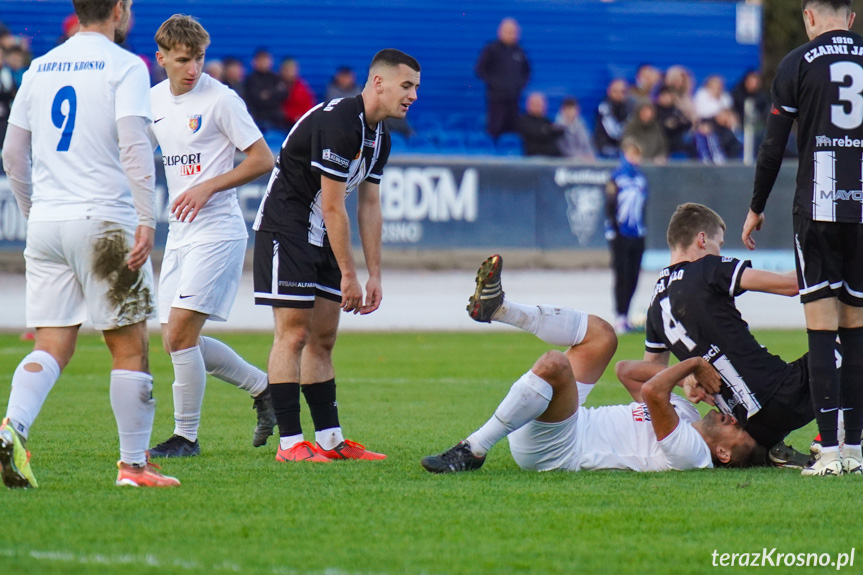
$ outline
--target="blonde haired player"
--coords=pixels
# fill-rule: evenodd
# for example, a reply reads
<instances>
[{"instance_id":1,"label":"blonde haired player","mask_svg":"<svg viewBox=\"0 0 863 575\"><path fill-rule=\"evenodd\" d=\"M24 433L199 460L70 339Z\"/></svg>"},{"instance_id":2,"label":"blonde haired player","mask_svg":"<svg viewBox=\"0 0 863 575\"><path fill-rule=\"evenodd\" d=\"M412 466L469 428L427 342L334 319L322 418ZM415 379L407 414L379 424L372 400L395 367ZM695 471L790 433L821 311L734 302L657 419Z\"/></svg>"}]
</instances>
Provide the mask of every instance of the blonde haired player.
<instances>
[{"instance_id":1,"label":"blonde haired player","mask_svg":"<svg viewBox=\"0 0 863 575\"><path fill-rule=\"evenodd\" d=\"M0 466L6 487L36 486L23 443L49 392L73 354L80 325L88 318L102 332L113 359L109 396L119 432L120 456L117 485L161 487L179 485L178 480L163 475L146 460L155 409L148 363L148 341L145 320L154 312L152 272L149 256L153 243L155 220L154 166L146 132L152 120L148 97L149 75L141 59L114 44L124 40L131 14L131 0L73 0L81 28L72 38L31 63L12 108L3 151L4 166L17 201L28 221L25 255L27 292L26 308L27 326L36 328L35 350L23 359L14 373L6 417L0 431Z\"/></svg>"},{"instance_id":2,"label":"blonde haired player","mask_svg":"<svg viewBox=\"0 0 863 575\"><path fill-rule=\"evenodd\" d=\"M220 341L199 335L206 320L226 321L239 287L248 236L235 188L268 173L274 166L273 156L236 92L202 72L210 35L191 16L175 15L164 22L155 34L157 63L166 70L167 79L150 90L154 114L153 135L160 146L168 185L170 206L169 229L159 288L159 317L166 351L171 355L176 380L173 384L175 427L172 437L149 450L151 457L180 457L200 454L197 436L207 372L252 394L258 419L252 442L255 447L265 444L275 424L265 372L251 365ZM234 154L239 148L247 157L234 168Z\"/></svg>"}]
</instances>

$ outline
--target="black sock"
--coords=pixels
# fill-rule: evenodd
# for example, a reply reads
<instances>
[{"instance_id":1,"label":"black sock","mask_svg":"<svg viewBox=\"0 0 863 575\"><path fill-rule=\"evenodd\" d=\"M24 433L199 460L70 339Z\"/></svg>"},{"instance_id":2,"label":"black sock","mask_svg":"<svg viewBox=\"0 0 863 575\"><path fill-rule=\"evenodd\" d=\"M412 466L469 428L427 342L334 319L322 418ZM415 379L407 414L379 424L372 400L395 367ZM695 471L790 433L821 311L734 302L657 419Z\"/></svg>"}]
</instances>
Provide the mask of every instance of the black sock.
<instances>
[{"instance_id":1,"label":"black sock","mask_svg":"<svg viewBox=\"0 0 863 575\"><path fill-rule=\"evenodd\" d=\"M300 419L300 387L299 383L269 383L268 388L272 397L273 408L279 429L279 433L280 437L285 437L303 434Z\"/></svg>"},{"instance_id":2,"label":"black sock","mask_svg":"<svg viewBox=\"0 0 863 575\"><path fill-rule=\"evenodd\" d=\"M820 434L822 447L834 447L838 445L839 376L835 363L835 346L836 332L823 330L807 330L809 345L809 383L814 413Z\"/></svg>"},{"instance_id":3,"label":"black sock","mask_svg":"<svg viewBox=\"0 0 863 575\"><path fill-rule=\"evenodd\" d=\"M846 444L859 445L863 428L863 328L839 328L839 334L843 356L842 366L840 371L841 403L843 410Z\"/></svg>"},{"instance_id":4,"label":"black sock","mask_svg":"<svg viewBox=\"0 0 863 575\"><path fill-rule=\"evenodd\" d=\"M328 381L300 386L309 408L314 425L316 431L339 427L338 412L336 397L336 386L334 378Z\"/></svg>"}]
</instances>

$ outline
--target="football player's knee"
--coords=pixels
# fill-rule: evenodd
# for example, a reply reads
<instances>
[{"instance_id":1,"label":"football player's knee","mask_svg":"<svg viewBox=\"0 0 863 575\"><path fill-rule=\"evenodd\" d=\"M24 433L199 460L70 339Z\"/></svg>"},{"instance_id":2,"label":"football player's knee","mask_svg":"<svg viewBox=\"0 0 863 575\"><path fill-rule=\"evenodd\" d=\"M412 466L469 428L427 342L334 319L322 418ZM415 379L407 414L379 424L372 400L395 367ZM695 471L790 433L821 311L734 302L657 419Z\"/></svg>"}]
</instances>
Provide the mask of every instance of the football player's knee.
<instances>
[{"instance_id":1,"label":"football player's knee","mask_svg":"<svg viewBox=\"0 0 863 575\"><path fill-rule=\"evenodd\" d=\"M590 341L607 352L610 358L616 351L618 343L618 339L613 327L605 320L597 316L591 315L589 320L588 329L588 333L585 339Z\"/></svg>"},{"instance_id":2,"label":"football player's knee","mask_svg":"<svg viewBox=\"0 0 863 575\"><path fill-rule=\"evenodd\" d=\"M571 366L569 361L564 354L555 350L547 352L537 360L532 369L534 373L553 387L557 387L568 383L573 379Z\"/></svg>"},{"instance_id":3,"label":"football player's knee","mask_svg":"<svg viewBox=\"0 0 863 575\"><path fill-rule=\"evenodd\" d=\"M274 339L274 347L287 352L299 352L305 347L309 340L310 334L309 330L302 328L297 328L277 333Z\"/></svg>"}]
</instances>

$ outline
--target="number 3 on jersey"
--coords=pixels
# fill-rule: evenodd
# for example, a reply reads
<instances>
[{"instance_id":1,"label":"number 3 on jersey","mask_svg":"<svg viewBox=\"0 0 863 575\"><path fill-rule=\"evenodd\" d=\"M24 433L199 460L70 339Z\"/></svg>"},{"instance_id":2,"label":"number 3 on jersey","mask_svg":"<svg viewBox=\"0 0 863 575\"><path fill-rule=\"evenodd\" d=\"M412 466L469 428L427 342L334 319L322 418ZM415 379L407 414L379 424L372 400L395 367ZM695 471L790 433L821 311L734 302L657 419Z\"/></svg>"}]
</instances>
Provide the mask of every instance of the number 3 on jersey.
<instances>
[{"instance_id":1,"label":"number 3 on jersey","mask_svg":"<svg viewBox=\"0 0 863 575\"><path fill-rule=\"evenodd\" d=\"M843 129L851 130L859 128L863 122L863 83L863 67L853 62L847 61L839 61L830 65L830 80L834 83L843 84L850 78L850 86L839 86L839 98L840 104L831 106L831 122L836 126ZM846 112L846 103L850 104L850 111Z\"/></svg>"},{"instance_id":2,"label":"number 3 on jersey","mask_svg":"<svg viewBox=\"0 0 863 575\"><path fill-rule=\"evenodd\" d=\"M61 152L65 152L69 150L72 136L75 125L77 106L77 98L75 90L72 86L65 86L58 91L53 101L51 113L54 126L62 130L61 137L57 146L57 151ZM64 104L66 104L64 111Z\"/></svg>"},{"instance_id":3,"label":"number 3 on jersey","mask_svg":"<svg viewBox=\"0 0 863 575\"><path fill-rule=\"evenodd\" d=\"M675 344L679 341L683 343L690 352L696 347L696 343L688 336L685 327L672 315L670 300L666 297L660 301L661 312L664 332L671 345Z\"/></svg>"}]
</instances>

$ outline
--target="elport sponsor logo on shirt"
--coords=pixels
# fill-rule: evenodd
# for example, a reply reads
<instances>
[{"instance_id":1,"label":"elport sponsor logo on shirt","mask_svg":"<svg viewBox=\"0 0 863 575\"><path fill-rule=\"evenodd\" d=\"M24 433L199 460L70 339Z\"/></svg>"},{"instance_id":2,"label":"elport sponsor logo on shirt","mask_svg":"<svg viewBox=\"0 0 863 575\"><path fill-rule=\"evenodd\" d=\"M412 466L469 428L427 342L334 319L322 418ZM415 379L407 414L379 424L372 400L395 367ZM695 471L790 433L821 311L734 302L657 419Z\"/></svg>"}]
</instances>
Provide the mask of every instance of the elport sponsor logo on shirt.
<instances>
[{"instance_id":1,"label":"elport sponsor logo on shirt","mask_svg":"<svg viewBox=\"0 0 863 575\"><path fill-rule=\"evenodd\" d=\"M163 156L163 163L166 168L176 166L180 166L180 175L185 176L196 175L201 173L201 153L189 153L191 154L173 155L169 155Z\"/></svg>"},{"instance_id":2,"label":"elport sponsor logo on shirt","mask_svg":"<svg viewBox=\"0 0 863 575\"><path fill-rule=\"evenodd\" d=\"M349 161L346 159L332 152L331 149L324 149L322 157L323 160L332 162L345 168L349 168Z\"/></svg>"}]
</instances>

